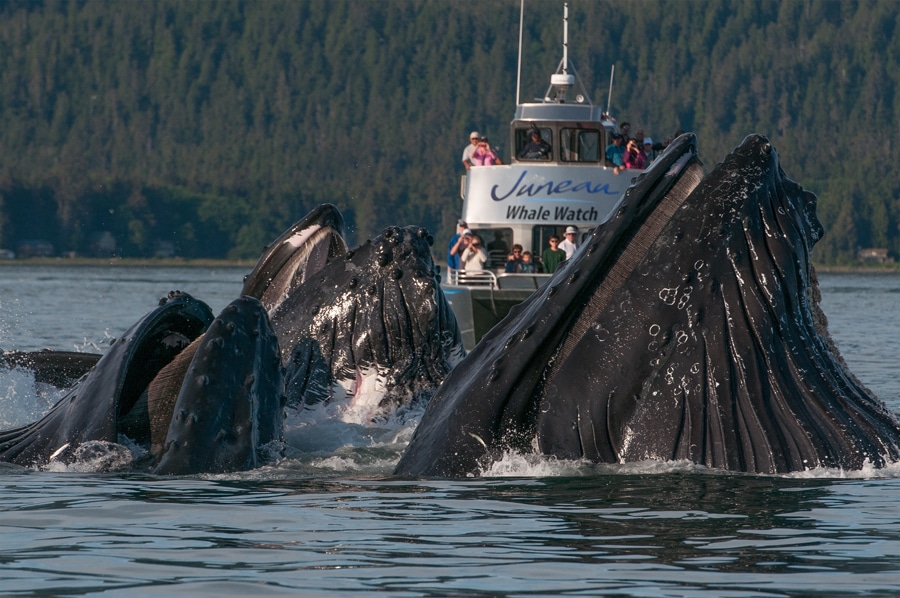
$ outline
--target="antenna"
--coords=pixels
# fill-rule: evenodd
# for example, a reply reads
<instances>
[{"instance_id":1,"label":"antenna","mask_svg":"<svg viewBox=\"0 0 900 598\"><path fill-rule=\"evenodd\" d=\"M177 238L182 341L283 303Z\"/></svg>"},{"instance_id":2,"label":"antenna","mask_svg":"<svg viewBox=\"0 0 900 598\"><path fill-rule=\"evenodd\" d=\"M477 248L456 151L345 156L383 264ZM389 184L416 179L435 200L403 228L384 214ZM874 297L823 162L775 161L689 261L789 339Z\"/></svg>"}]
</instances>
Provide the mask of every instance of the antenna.
<instances>
[{"instance_id":1,"label":"antenna","mask_svg":"<svg viewBox=\"0 0 900 598\"><path fill-rule=\"evenodd\" d=\"M564 3L564 14L563 18L564 22L563 45L563 56L562 73L567 74L568 63L567 60L568 38L568 3Z\"/></svg>"},{"instance_id":2,"label":"antenna","mask_svg":"<svg viewBox=\"0 0 900 598\"><path fill-rule=\"evenodd\" d=\"M558 103L565 103L567 92L575 84L575 76L568 74L568 62L567 58L568 40L568 3L564 3L564 14L563 19L564 23L563 40L563 57L559 65L555 74L551 75L551 89L556 87L555 101ZM548 89L548 94L545 94L545 101L553 101Z\"/></svg>"},{"instance_id":3,"label":"antenna","mask_svg":"<svg viewBox=\"0 0 900 598\"><path fill-rule=\"evenodd\" d=\"M607 107L606 112L608 116L610 112L611 100L613 84L615 66L613 63L611 70L610 82Z\"/></svg>"},{"instance_id":4,"label":"antenna","mask_svg":"<svg viewBox=\"0 0 900 598\"><path fill-rule=\"evenodd\" d=\"M517 73L516 96L516 104L519 105L520 101L521 64L522 62L522 44L523 32L524 10L524 0L521 0L520 9L520 21L519 36L518 59Z\"/></svg>"}]
</instances>

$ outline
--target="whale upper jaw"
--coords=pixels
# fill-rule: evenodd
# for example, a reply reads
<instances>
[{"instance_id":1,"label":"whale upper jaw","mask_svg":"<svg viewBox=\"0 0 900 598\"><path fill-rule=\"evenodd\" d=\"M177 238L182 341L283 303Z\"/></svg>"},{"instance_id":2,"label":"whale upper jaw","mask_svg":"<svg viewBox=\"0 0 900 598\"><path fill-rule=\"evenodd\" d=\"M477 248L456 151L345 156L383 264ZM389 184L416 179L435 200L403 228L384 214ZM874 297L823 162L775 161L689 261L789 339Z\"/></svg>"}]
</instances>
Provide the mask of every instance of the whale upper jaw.
<instances>
[{"instance_id":1,"label":"whale upper jaw","mask_svg":"<svg viewBox=\"0 0 900 598\"><path fill-rule=\"evenodd\" d=\"M646 460L685 460L709 467L756 473L782 473L820 467L855 469L900 460L900 422L847 371L826 332L809 253L823 231L815 213L815 196L784 176L777 154L766 137L752 134L704 178L698 166L692 137L683 137L628 189L611 219L597 228L568 264L483 339L436 393L395 473L402 475L452 476L477 474L505 451L538 452L554 457L612 463Z\"/></svg>"},{"instance_id":2,"label":"whale upper jaw","mask_svg":"<svg viewBox=\"0 0 900 598\"><path fill-rule=\"evenodd\" d=\"M331 261L345 254L348 248L343 236L344 220L338 208L330 204L322 204L290 227L265 249L251 273L246 276L241 294L259 299L271 315L283 302L297 288Z\"/></svg>"}]
</instances>

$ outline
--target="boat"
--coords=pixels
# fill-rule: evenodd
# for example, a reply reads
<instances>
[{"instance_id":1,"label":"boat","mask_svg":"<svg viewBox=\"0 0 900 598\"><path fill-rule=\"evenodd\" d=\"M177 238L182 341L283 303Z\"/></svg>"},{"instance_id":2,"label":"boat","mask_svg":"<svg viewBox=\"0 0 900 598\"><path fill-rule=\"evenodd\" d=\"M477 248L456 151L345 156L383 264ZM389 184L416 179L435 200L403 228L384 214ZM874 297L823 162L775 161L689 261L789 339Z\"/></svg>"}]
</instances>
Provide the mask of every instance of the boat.
<instances>
[{"instance_id":1,"label":"boat","mask_svg":"<svg viewBox=\"0 0 900 598\"><path fill-rule=\"evenodd\" d=\"M465 345L468 351L517 304L523 301L551 277L551 273L513 274L504 272L509 250L516 244L533 254L538 262L552 235L564 239L564 231L571 226L577 227L577 245L598 225L606 221L633 178L639 171L617 169L605 158L605 150L619 130L615 119L592 102L568 57L568 7L564 4L562 58L543 97L532 102L520 102L522 30L520 18L519 57L515 114L509 126L510 155L504 164L473 166L461 178L460 193L463 203L461 218L488 250L489 262L485 270L447 270L442 286L459 323ZM526 147L536 131L545 144L544 151L529 152Z\"/></svg>"}]
</instances>

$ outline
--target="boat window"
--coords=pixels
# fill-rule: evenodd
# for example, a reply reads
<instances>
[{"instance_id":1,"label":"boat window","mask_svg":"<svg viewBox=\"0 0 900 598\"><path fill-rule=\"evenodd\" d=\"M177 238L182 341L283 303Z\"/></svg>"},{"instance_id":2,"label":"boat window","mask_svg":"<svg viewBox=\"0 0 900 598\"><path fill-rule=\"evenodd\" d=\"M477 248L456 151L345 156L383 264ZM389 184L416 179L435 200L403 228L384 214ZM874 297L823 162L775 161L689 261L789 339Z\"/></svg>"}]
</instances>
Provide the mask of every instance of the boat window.
<instances>
[{"instance_id":1,"label":"boat window","mask_svg":"<svg viewBox=\"0 0 900 598\"><path fill-rule=\"evenodd\" d=\"M476 234L486 241L486 249L490 258L489 267L494 268L504 268L507 261L507 258L513 244L512 240L513 236L513 232L511 228L504 228L500 229L476 229Z\"/></svg>"},{"instance_id":2,"label":"boat window","mask_svg":"<svg viewBox=\"0 0 900 598\"><path fill-rule=\"evenodd\" d=\"M523 127L515 129L515 137L516 157L520 160L532 160L547 161L551 159L552 155L552 132L550 128ZM532 133L535 131L539 132L541 138L537 139L532 139Z\"/></svg>"},{"instance_id":3,"label":"boat window","mask_svg":"<svg viewBox=\"0 0 900 598\"><path fill-rule=\"evenodd\" d=\"M600 132L595 129L565 128L561 131L560 138L561 160L571 162L598 162L600 159Z\"/></svg>"},{"instance_id":4,"label":"boat window","mask_svg":"<svg viewBox=\"0 0 900 598\"><path fill-rule=\"evenodd\" d=\"M557 236L561 241L565 239L565 230L568 225L543 225L533 227L532 232L532 251L537 255L542 254L544 250L549 249L549 240L551 236ZM588 227L578 226L579 230L578 239L576 243L579 247L584 243L589 241L589 238L594 230L593 226Z\"/></svg>"},{"instance_id":5,"label":"boat window","mask_svg":"<svg viewBox=\"0 0 900 598\"><path fill-rule=\"evenodd\" d=\"M532 232L532 250L535 255L540 256L546 250L550 248L549 243L550 237L556 235L561 240L565 238L562 234L565 228L564 226L541 225L533 227Z\"/></svg>"}]
</instances>

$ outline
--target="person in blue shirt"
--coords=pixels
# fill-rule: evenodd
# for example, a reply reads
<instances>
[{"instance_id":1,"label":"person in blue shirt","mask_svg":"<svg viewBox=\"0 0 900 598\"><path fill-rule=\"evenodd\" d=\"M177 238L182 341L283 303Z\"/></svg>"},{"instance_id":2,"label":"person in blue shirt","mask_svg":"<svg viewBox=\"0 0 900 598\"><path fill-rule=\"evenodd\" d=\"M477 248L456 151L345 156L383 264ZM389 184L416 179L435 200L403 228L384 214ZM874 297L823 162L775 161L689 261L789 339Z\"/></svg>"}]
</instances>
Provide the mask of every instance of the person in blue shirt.
<instances>
[{"instance_id":1,"label":"person in blue shirt","mask_svg":"<svg viewBox=\"0 0 900 598\"><path fill-rule=\"evenodd\" d=\"M615 132L612 137L613 141L605 150L606 159L613 164L615 174L619 174L619 172L625 168L624 161L624 155L623 136Z\"/></svg>"},{"instance_id":2,"label":"person in blue shirt","mask_svg":"<svg viewBox=\"0 0 900 598\"><path fill-rule=\"evenodd\" d=\"M519 244L514 244L512 252L508 257L505 267L505 273L520 273L521 269L522 259L521 261L523 247Z\"/></svg>"},{"instance_id":3,"label":"person in blue shirt","mask_svg":"<svg viewBox=\"0 0 900 598\"><path fill-rule=\"evenodd\" d=\"M463 234L467 227L467 223L462 220L458 220L457 232L450 240L448 246L447 264L449 268L457 270L461 268L461 262L460 257L467 244L464 244Z\"/></svg>"}]
</instances>

